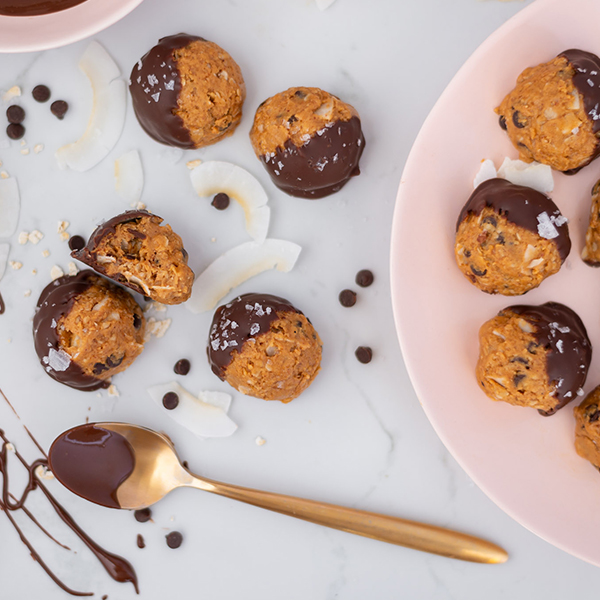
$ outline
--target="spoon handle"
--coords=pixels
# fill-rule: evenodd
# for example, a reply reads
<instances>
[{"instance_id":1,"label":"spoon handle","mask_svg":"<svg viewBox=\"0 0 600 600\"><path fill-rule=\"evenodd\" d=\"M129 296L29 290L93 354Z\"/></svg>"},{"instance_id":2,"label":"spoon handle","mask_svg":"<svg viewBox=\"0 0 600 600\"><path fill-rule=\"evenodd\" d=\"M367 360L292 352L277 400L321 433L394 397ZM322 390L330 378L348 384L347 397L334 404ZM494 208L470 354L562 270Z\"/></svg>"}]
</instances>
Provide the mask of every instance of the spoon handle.
<instances>
[{"instance_id":1,"label":"spoon handle","mask_svg":"<svg viewBox=\"0 0 600 600\"><path fill-rule=\"evenodd\" d=\"M426 524L383 515L305 499L256 490L210 480L197 478L191 486L223 496L321 525L378 540L422 551L462 560L481 563L504 563L508 558L508 554L504 549L490 542L452 530Z\"/></svg>"}]
</instances>

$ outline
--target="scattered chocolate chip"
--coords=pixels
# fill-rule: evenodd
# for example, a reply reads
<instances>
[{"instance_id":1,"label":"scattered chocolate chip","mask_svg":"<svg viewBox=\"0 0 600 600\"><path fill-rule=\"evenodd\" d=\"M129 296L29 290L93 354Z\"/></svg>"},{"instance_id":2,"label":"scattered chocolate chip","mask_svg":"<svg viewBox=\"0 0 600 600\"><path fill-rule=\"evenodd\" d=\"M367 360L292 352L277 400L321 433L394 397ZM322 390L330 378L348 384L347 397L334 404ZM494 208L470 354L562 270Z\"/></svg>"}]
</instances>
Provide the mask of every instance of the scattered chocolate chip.
<instances>
[{"instance_id":1,"label":"scattered chocolate chip","mask_svg":"<svg viewBox=\"0 0 600 600\"><path fill-rule=\"evenodd\" d=\"M42 103L48 101L50 97L51 93L48 87L44 85L38 85L32 89L32 94L33 98L38 102Z\"/></svg>"},{"instance_id":2,"label":"scattered chocolate chip","mask_svg":"<svg viewBox=\"0 0 600 600\"><path fill-rule=\"evenodd\" d=\"M505 117L501 115L499 118L499 125L503 130L507 130L507 126Z\"/></svg>"},{"instance_id":3,"label":"scattered chocolate chip","mask_svg":"<svg viewBox=\"0 0 600 600\"><path fill-rule=\"evenodd\" d=\"M67 102L61 100L57 100L51 104L50 110L58 119L62 120L67 112L69 107Z\"/></svg>"},{"instance_id":4,"label":"scattered chocolate chip","mask_svg":"<svg viewBox=\"0 0 600 600\"><path fill-rule=\"evenodd\" d=\"M12 105L7 108L6 113L7 118L9 123L18 124L22 123L25 118L25 112L23 108L17 105Z\"/></svg>"},{"instance_id":5,"label":"scattered chocolate chip","mask_svg":"<svg viewBox=\"0 0 600 600\"><path fill-rule=\"evenodd\" d=\"M162 402L164 407L168 410L172 410L177 407L179 403L179 399L178 395L174 392L167 392L163 397Z\"/></svg>"},{"instance_id":6,"label":"scattered chocolate chip","mask_svg":"<svg viewBox=\"0 0 600 600\"><path fill-rule=\"evenodd\" d=\"M181 359L174 365L174 372L179 375L186 375L189 373L191 366L189 359Z\"/></svg>"},{"instance_id":7,"label":"scattered chocolate chip","mask_svg":"<svg viewBox=\"0 0 600 600\"><path fill-rule=\"evenodd\" d=\"M361 287L368 287L374 282L374 277L373 273L369 270L365 269L358 272L355 279L357 285Z\"/></svg>"},{"instance_id":8,"label":"scattered chocolate chip","mask_svg":"<svg viewBox=\"0 0 600 600\"><path fill-rule=\"evenodd\" d=\"M481 277L486 275L487 271L487 269L485 269L482 271L478 269L472 265L470 265L470 268L472 272L475 276Z\"/></svg>"},{"instance_id":9,"label":"scattered chocolate chip","mask_svg":"<svg viewBox=\"0 0 600 600\"><path fill-rule=\"evenodd\" d=\"M230 197L225 193L219 193L215 195L211 204L214 207L218 210L223 210L227 209L230 203Z\"/></svg>"},{"instance_id":10,"label":"scattered chocolate chip","mask_svg":"<svg viewBox=\"0 0 600 600\"><path fill-rule=\"evenodd\" d=\"M373 354L371 347L360 346L355 350L355 355L358 361L364 364L367 364L371 362Z\"/></svg>"},{"instance_id":11,"label":"scattered chocolate chip","mask_svg":"<svg viewBox=\"0 0 600 600\"><path fill-rule=\"evenodd\" d=\"M141 523L145 523L151 519L151 511L148 507L143 509L135 510L134 515L136 520Z\"/></svg>"},{"instance_id":12,"label":"scattered chocolate chip","mask_svg":"<svg viewBox=\"0 0 600 600\"><path fill-rule=\"evenodd\" d=\"M83 237L79 236L80 235L71 236L68 242L69 248L73 251L80 250L85 247L86 243Z\"/></svg>"},{"instance_id":13,"label":"scattered chocolate chip","mask_svg":"<svg viewBox=\"0 0 600 600\"><path fill-rule=\"evenodd\" d=\"M101 599L102 600L108 600L108 595L103 595Z\"/></svg>"},{"instance_id":14,"label":"scattered chocolate chip","mask_svg":"<svg viewBox=\"0 0 600 600\"><path fill-rule=\"evenodd\" d=\"M138 548L142 549L146 547L145 541L142 535L138 533L137 538L137 544Z\"/></svg>"},{"instance_id":15,"label":"scattered chocolate chip","mask_svg":"<svg viewBox=\"0 0 600 600\"><path fill-rule=\"evenodd\" d=\"M512 116L513 124L514 122L515 127L519 128L523 128L526 126L526 122L522 122L519 120L521 115L518 111L515 111Z\"/></svg>"},{"instance_id":16,"label":"scattered chocolate chip","mask_svg":"<svg viewBox=\"0 0 600 600\"><path fill-rule=\"evenodd\" d=\"M25 129L23 125L16 123L12 123L7 126L6 132L9 138L15 140L22 139L25 134Z\"/></svg>"},{"instance_id":17,"label":"scattered chocolate chip","mask_svg":"<svg viewBox=\"0 0 600 600\"><path fill-rule=\"evenodd\" d=\"M174 549L180 547L183 541L183 537L181 533L177 531L174 531L165 536L167 544L170 548Z\"/></svg>"},{"instance_id":18,"label":"scattered chocolate chip","mask_svg":"<svg viewBox=\"0 0 600 600\"><path fill-rule=\"evenodd\" d=\"M346 289L339 293L339 301L342 306L347 307L351 307L356 304L357 296L355 292L348 289Z\"/></svg>"}]
</instances>

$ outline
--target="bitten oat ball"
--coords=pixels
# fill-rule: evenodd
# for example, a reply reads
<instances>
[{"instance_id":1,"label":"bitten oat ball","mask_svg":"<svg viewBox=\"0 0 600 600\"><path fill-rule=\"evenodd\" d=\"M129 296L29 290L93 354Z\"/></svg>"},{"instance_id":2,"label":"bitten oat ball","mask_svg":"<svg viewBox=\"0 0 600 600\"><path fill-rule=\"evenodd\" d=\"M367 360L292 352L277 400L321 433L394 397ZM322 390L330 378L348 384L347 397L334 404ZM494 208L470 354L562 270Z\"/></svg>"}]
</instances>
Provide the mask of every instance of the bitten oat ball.
<instances>
[{"instance_id":1,"label":"bitten oat ball","mask_svg":"<svg viewBox=\"0 0 600 600\"><path fill-rule=\"evenodd\" d=\"M113 375L126 369L143 350L145 321L142 310L129 293L89 270L85 270L73 276L63 276L50 283L42 292L39 298L33 324L35 348L42 365L48 374L58 382L83 391L91 391L108 386L108 381Z\"/></svg>"},{"instance_id":2,"label":"bitten oat ball","mask_svg":"<svg viewBox=\"0 0 600 600\"><path fill-rule=\"evenodd\" d=\"M98 272L162 304L178 304L186 301L190 296L195 273L187 266L188 256L181 239L168 225L160 226L163 219L146 211L128 211L113 218L96 228L84 248L72 252L71 256L83 262Z\"/></svg>"},{"instance_id":3,"label":"bitten oat ball","mask_svg":"<svg viewBox=\"0 0 600 600\"><path fill-rule=\"evenodd\" d=\"M518 77L516 86L495 110L500 117L500 126L506 130L511 141L518 150L521 159L528 162L535 161L549 165L555 169L571 174L590 163L600 152L599 136L600 132L600 59L593 54L575 49L569 49L548 62L527 69Z\"/></svg>"},{"instance_id":4,"label":"bitten oat ball","mask_svg":"<svg viewBox=\"0 0 600 600\"><path fill-rule=\"evenodd\" d=\"M135 113L141 126L152 138L161 143L186 149L199 148L212 144L231 134L240 122L246 91L240 68L228 53L217 45L202 38L181 33L161 39L133 68L130 78L130 89Z\"/></svg>"},{"instance_id":5,"label":"bitten oat ball","mask_svg":"<svg viewBox=\"0 0 600 600\"><path fill-rule=\"evenodd\" d=\"M312 382L320 368L322 343L317 333L308 319L286 300L272 295L251 293L240 296L228 304L218 308L212 322L207 350L210 364L214 373L242 393L267 400L277 400L287 403L302 393Z\"/></svg>"},{"instance_id":6,"label":"bitten oat ball","mask_svg":"<svg viewBox=\"0 0 600 600\"><path fill-rule=\"evenodd\" d=\"M574 408L574 413L576 421L575 438L575 447L578 454L587 460L594 466L600 469L600 386L591 391L579 406Z\"/></svg>"},{"instance_id":7,"label":"bitten oat ball","mask_svg":"<svg viewBox=\"0 0 600 600\"><path fill-rule=\"evenodd\" d=\"M585 245L581 255L584 262L590 266L596 267L600 267L600 180L593 186L592 193L590 215L588 227L585 239Z\"/></svg>"},{"instance_id":8,"label":"bitten oat ball","mask_svg":"<svg viewBox=\"0 0 600 600\"><path fill-rule=\"evenodd\" d=\"M365 144L358 113L353 107L319 88L295 87L271 97L260 105L256 113L250 137L256 155L263 163L276 186L289 195L315 199L324 197L340 190L350 178L360 174L359 163Z\"/></svg>"},{"instance_id":9,"label":"bitten oat ball","mask_svg":"<svg viewBox=\"0 0 600 600\"><path fill-rule=\"evenodd\" d=\"M520 295L538 286L547 277L557 272L568 255L571 247L566 218L562 216L558 208L550 198L530 188L513 184L503 179L491 179L480 184L469 198L458 217L455 245L455 257L460 270L475 286L487 293L507 295Z\"/></svg>"},{"instance_id":10,"label":"bitten oat ball","mask_svg":"<svg viewBox=\"0 0 600 600\"><path fill-rule=\"evenodd\" d=\"M585 328L580 318L569 308L559 303L549 302L539 306L518 305L506 308L482 326L479 333L480 351L476 372L479 385L491 400L505 401L510 404L538 409L544 415L551 415L576 397L585 383L592 353L592 348Z\"/></svg>"}]
</instances>

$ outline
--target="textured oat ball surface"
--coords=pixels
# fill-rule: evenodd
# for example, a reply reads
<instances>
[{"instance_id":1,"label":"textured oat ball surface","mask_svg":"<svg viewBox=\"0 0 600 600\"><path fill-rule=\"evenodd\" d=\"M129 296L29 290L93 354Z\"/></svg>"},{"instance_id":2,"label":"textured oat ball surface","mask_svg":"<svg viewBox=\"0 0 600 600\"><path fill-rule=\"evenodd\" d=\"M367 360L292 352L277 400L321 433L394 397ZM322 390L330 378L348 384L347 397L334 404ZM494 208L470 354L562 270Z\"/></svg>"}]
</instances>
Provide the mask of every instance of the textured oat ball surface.
<instances>
[{"instance_id":1,"label":"textured oat ball surface","mask_svg":"<svg viewBox=\"0 0 600 600\"><path fill-rule=\"evenodd\" d=\"M575 447L578 454L590 462L595 468L600 468L600 386L598 386L590 392L580 405L574 408L574 413L576 421L575 436Z\"/></svg>"},{"instance_id":2,"label":"textured oat ball surface","mask_svg":"<svg viewBox=\"0 0 600 600\"><path fill-rule=\"evenodd\" d=\"M537 161L561 171L573 172L586 165L598 155L598 121L595 117L600 97L598 86L600 82L600 60L595 55L578 50L568 50L546 63L525 69L518 78L516 86L503 100L495 110L500 117L500 123L519 152L520 158L528 162Z\"/></svg>"},{"instance_id":3,"label":"textured oat ball surface","mask_svg":"<svg viewBox=\"0 0 600 600\"><path fill-rule=\"evenodd\" d=\"M455 243L455 257L460 270L476 287L489 294L520 295L538 286L547 277L559 271L571 248L566 218L562 216L556 205L546 196L530 188L513 184L503 179L491 179L480 184L466 203L458 219Z\"/></svg>"},{"instance_id":4,"label":"textured oat ball surface","mask_svg":"<svg viewBox=\"0 0 600 600\"><path fill-rule=\"evenodd\" d=\"M101 225L95 230L84 248L72 252L72 256L88 265L98 272L158 302L169 305L182 303L190 297L195 274L187 265L188 257L180 237L167 225L161 225L163 219L145 211L128 211L113 218Z\"/></svg>"},{"instance_id":5,"label":"textured oat ball surface","mask_svg":"<svg viewBox=\"0 0 600 600\"><path fill-rule=\"evenodd\" d=\"M64 276L49 284L41 294L34 320L34 335L35 347L43 367L57 381L78 389L89 390L105 387L106 380L129 367L143 350L145 321L142 310L129 293L87 269L74 276Z\"/></svg>"},{"instance_id":6,"label":"textured oat ball surface","mask_svg":"<svg viewBox=\"0 0 600 600\"><path fill-rule=\"evenodd\" d=\"M199 37L185 34L179 34L161 39L133 68L130 79L130 90L136 115L140 124L149 135L161 143L188 149L210 145L231 134L240 122L245 94L245 84L239 67L229 54L216 44Z\"/></svg>"},{"instance_id":7,"label":"textured oat ball surface","mask_svg":"<svg viewBox=\"0 0 600 600\"><path fill-rule=\"evenodd\" d=\"M312 382L320 368L322 342L313 326L304 315L283 298L265 294L246 294L217 309L211 327L208 349L208 356L213 372L242 393L267 400L291 401L304 391Z\"/></svg>"},{"instance_id":8,"label":"textured oat ball surface","mask_svg":"<svg viewBox=\"0 0 600 600\"><path fill-rule=\"evenodd\" d=\"M600 267L600 180L593 186L589 221L585 239L585 245L582 251L582 258L587 265L595 267Z\"/></svg>"},{"instance_id":9,"label":"textured oat ball surface","mask_svg":"<svg viewBox=\"0 0 600 600\"><path fill-rule=\"evenodd\" d=\"M577 397L585 381L591 358L591 345L584 326L578 316L569 308L559 303L550 302L540 306L517 305L506 308L482 326L479 333L480 351L476 371L478 383L489 398L518 406L535 408L546 415L552 414Z\"/></svg>"},{"instance_id":10,"label":"textured oat ball surface","mask_svg":"<svg viewBox=\"0 0 600 600\"><path fill-rule=\"evenodd\" d=\"M294 87L265 100L257 109L250 137L255 153L263 163L276 186L291 195L309 198L319 198L338 191L352 177L359 174L359 161L365 144L357 111L350 105L329 93L318 88L306 87Z\"/></svg>"}]
</instances>

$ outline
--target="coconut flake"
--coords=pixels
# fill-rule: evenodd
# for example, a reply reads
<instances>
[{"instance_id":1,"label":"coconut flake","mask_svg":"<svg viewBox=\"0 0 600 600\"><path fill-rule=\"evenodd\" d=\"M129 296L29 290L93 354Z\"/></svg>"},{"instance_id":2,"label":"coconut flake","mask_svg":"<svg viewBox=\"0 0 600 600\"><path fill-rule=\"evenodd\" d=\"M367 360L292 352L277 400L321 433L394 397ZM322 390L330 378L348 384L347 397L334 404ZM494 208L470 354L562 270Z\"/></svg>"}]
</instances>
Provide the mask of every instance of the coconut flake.
<instances>
[{"instance_id":1,"label":"coconut flake","mask_svg":"<svg viewBox=\"0 0 600 600\"><path fill-rule=\"evenodd\" d=\"M140 201L144 182L144 178L142 164L138 150L132 150L115 160L115 186L117 194L123 199L131 204L136 203Z\"/></svg>"},{"instance_id":2,"label":"coconut flake","mask_svg":"<svg viewBox=\"0 0 600 600\"><path fill-rule=\"evenodd\" d=\"M512 160L506 157L498 171L498 176L507 180L516 185L521 185L529 187L545 194L552 192L554 188L554 184L551 166L541 164L536 162L529 163L519 160Z\"/></svg>"},{"instance_id":3,"label":"coconut flake","mask_svg":"<svg viewBox=\"0 0 600 600\"><path fill-rule=\"evenodd\" d=\"M0 238L4 238L9 237L15 233L17 227L20 209L20 197L16 179L12 178L0 179Z\"/></svg>"},{"instance_id":4,"label":"coconut flake","mask_svg":"<svg viewBox=\"0 0 600 600\"><path fill-rule=\"evenodd\" d=\"M79 67L88 78L93 89L93 106L86 130L78 141L62 147L55 153L61 170L68 167L76 171L87 171L103 160L113 148L119 139L124 125L126 110L126 87L124 79L117 79L121 74L119 68L104 48L97 42L93 41L87 47L79 63Z\"/></svg>"},{"instance_id":5,"label":"coconut flake","mask_svg":"<svg viewBox=\"0 0 600 600\"><path fill-rule=\"evenodd\" d=\"M235 247L226 252L209 265L196 279L193 286L191 298L186 302L187 308L194 313L199 313L211 310L233 289L252 277L264 271L275 268L283 272L288 272L294 267L302 248L293 242L275 239L267 239L261 244L254 242L248 242Z\"/></svg>"},{"instance_id":6,"label":"coconut flake","mask_svg":"<svg viewBox=\"0 0 600 600\"><path fill-rule=\"evenodd\" d=\"M10 249L10 244L6 243L0 243L0 281L4 275L7 266Z\"/></svg>"},{"instance_id":7,"label":"coconut flake","mask_svg":"<svg viewBox=\"0 0 600 600\"><path fill-rule=\"evenodd\" d=\"M485 159L481 161L480 168L474 179L473 183L473 187L476 188L482 183L487 180L492 179L497 177L497 173L493 161L489 159Z\"/></svg>"},{"instance_id":8,"label":"coconut flake","mask_svg":"<svg viewBox=\"0 0 600 600\"><path fill-rule=\"evenodd\" d=\"M270 209L266 206L268 201L267 195L263 187L254 176L244 169L231 163L219 161L206 161L194 168L190 174L192 185L197 194L201 197L209 197L219 193L225 193L240 204L245 214L247 232L255 241L260 242L264 241L267 235L270 217Z\"/></svg>"},{"instance_id":9,"label":"coconut flake","mask_svg":"<svg viewBox=\"0 0 600 600\"><path fill-rule=\"evenodd\" d=\"M154 385L148 388L149 395L163 409L162 400L165 394L172 392L178 395L179 403L175 409L171 410L164 409L165 414L197 436L205 438L214 437L225 437L234 433L238 426L226 415L231 401L231 395L220 392L200 392L200 398L194 396L176 382Z\"/></svg>"}]
</instances>

